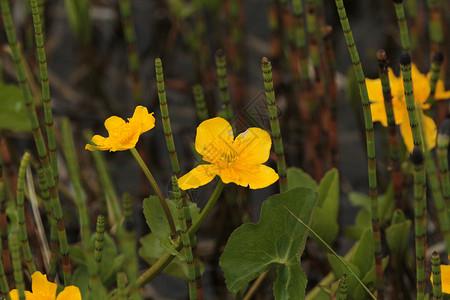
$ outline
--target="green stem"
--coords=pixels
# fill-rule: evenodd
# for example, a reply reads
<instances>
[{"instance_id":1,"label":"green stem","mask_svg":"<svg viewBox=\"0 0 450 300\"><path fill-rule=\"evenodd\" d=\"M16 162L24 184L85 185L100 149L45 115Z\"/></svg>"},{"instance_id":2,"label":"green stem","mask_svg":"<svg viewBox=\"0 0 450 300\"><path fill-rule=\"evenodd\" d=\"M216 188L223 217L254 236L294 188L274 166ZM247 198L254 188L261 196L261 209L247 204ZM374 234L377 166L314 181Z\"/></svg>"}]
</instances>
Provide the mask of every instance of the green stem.
<instances>
[{"instance_id":1,"label":"green stem","mask_svg":"<svg viewBox=\"0 0 450 300\"><path fill-rule=\"evenodd\" d=\"M94 245L94 253L93 257L95 262L90 266L88 266L89 271L89 281L88 285L89 289L89 299L98 299L99 293L102 288L102 284L100 276L100 272L101 264L103 257L104 236L105 228L105 220L101 214L97 219L95 238Z\"/></svg>"},{"instance_id":2,"label":"green stem","mask_svg":"<svg viewBox=\"0 0 450 300\"><path fill-rule=\"evenodd\" d=\"M450 180L448 160L448 149L450 138L450 119L445 119L439 128L437 136L437 154L438 158L441 177L442 184L443 194L447 209L447 213L450 217Z\"/></svg>"},{"instance_id":3,"label":"green stem","mask_svg":"<svg viewBox=\"0 0 450 300\"><path fill-rule=\"evenodd\" d=\"M25 222L24 196L24 191L25 171L29 164L30 155L27 151L23 156L20 164L17 182L17 192L16 194L17 202L18 231L20 240L22 247L23 255L27 265L30 274L33 274L37 270L33 260L29 243L28 238L27 230Z\"/></svg>"},{"instance_id":4,"label":"green stem","mask_svg":"<svg viewBox=\"0 0 450 300\"><path fill-rule=\"evenodd\" d=\"M442 291L441 274L440 258L439 254L435 250L432 255L431 261L432 265L432 276L433 280L432 284L433 290L433 300L439 300L443 299Z\"/></svg>"},{"instance_id":5,"label":"green stem","mask_svg":"<svg viewBox=\"0 0 450 300\"><path fill-rule=\"evenodd\" d=\"M153 189L156 194L158 197L165 212L171 231L172 238L173 238L177 235L176 233L176 229L170 210L160 189L156 182L156 181L148 168L135 148L131 148L130 150L133 156L141 168Z\"/></svg>"},{"instance_id":6,"label":"green stem","mask_svg":"<svg viewBox=\"0 0 450 300\"><path fill-rule=\"evenodd\" d=\"M420 126L417 115L413 91L413 84L411 76L411 58L407 52L402 52L400 59L400 65L403 78L403 83L407 109L413 138L414 148L411 158L414 165L414 171L413 175L414 179L415 229L416 259L417 300L423 300L425 293L425 263L424 259L425 255L426 233L426 180L422 142L420 130Z\"/></svg>"},{"instance_id":7,"label":"green stem","mask_svg":"<svg viewBox=\"0 0 450 300\"><path fill-rule=\"evenodd\" d=\"M276 104L275 96L272 77L272 66L269 60L265 56L262 60L262 69L263 73L265 90L268 107L268 112L270 120L270 123L276 156L277 165L277 169L280 179L279 177L280 192L284 192L287 191L287 175L286 164L281 134L280 125L279 127L278 110Z\"/></svg>"},{"instance_id":8,"label":"green stem","mask_svg":"<svg viewBox=\"0 0 450 300\"><path fill-rule=\"evenodd\" d=\"M346 300L347 298L347 290L348 280L346 274L344 274L339 281L339 300Z\"/></svg>"},{"instance_id":9,"label":"green stem","mask_svg":"<svg viewBox=\"0 0 450 300\"><path fill-rule=\"evenodd\" d=\"M440 73L444 58L442 52L438 51L434 53L431 66L431 72L429 86L430 84L430 92L429 97L427 100L428 104L429 102L432 108L435 104L435 92L437 83L439 79Z\"/></svg>"},{"instance_id":10,"label":"green stem","mask_svg":"<svg viewBox=\"0 0 450 300\"><path fill-rule=\"evenodd\" d=\"M195 101L197 112L198 117L200 122L202 122L209 118L209 117L205 100L205 98L201 84L197 84L193 86L193 93Z\"/></svg>"},{"instance_id":11,"label":"green stem","mask_svg":"<svg viewBox=\"0 0 450 300\"><path fill-rule=\"evenodd\" d=\"M408 29L404 9L402 4L403 0L393 0L394 2L395 11L397 18L400 34L402 50L403 51L409 52L410 50L410 45Z\"/></svg>"},{"instance_id":12,"label":"green stem","mask_svg":"<svg viewBox=\"0 0 450 300\"><path fill-rule=\"evenodd\" d=\"M173 135L170 122L170 118L168 108L165 88L163 71L162 62L160 58L155 58L155 68L157 83L158 95L160 106L165 137L167 148L169 153L170 161L173 173L178 177L180 176L180 168L177 154L173 138Z\"/></svg>"},{"instance_id":13,"label":"green stem","mask_svg":"<svg viewBox=\"0 0 450 300\"><path fill-rule=\"evenodd\" d=\"M3 247L0 246L0 288L2 292L2 296L7 298L5 299L10 300L9 291L8 283L6 279L3 263L2 251L1 250ZM3 170L3 162L1 152L0 150L0 206L3 207L5 200L5 191L4 187ZM0 137L0 144L1 146L2 139L1 134ZM0 240L0 244L2 242L1 238Z\"/></svg>"},{"instance_id":14,"label":"green stem","mask_svg":"<svg viewBox=\"0 0 450 300\"><path fill-rule=\"evenodd\" d=\"M18 238L16 233L12 232L9 236L8 241L9 239L9 246L11 254L13 271L14 275L14 280L16 288L18 290L19 300L25 300L25 286L23 278L23 274L20 255L19 244Z\"/></svg>"},{"instance_id":15,"label":"green stem","mask_svg":"<svg viewBox=\"0 0 450 300\"><path fill-rule=\"evenodd\" d=\"M40 129L39 124L32 97L25 73L20 48L18 44L16 35L9 7L8 0L1 0L1 9L8 40L10 46L19 84L22 91L24 101L31 124L34 139L41 163L45 172L47 183L49 189L54 216L57 225L59 242L63 268L64 284L69 286L71 278L71 268L69 254L69 249L65 227L63 218L63 214L55 181L52 167L50 163L42 133Z\"/></svg>"},{"instance_id":16,"label":"green stem","mask_svg":"<svg viewBox=\"0 0 450 300\"><path fill-rule=\"evenodd\" d=\"M118 295L118 299L121 300L128 300L126 289L126 276L124 272L119 272L117 273L117 277Z\"/></svg>"},{"instance_id":17,"label":"green stem","mask_svg":"<svg viewBox=\"0 0 450 300\"><path fill-rule=\"evenodd\" d=\"M335 0L340 20L353 65L353 67L358 83L364 115L366 135L366 147L368 162L369 192L371 207L371 217L374 242L375 269L376 275L376 284L378 292L378 299L380 300L384 299L384 290L381 249L381 238L378 211L378 202L375 146L374 131L371 110L364 74L361 64L356 46L348 19L346 13L343 0Z\"/></svg>"},{"instance_id":18,"label":"green stem","mask_svg":"<svg viewBox=\"0 0 450 300\"><path fill-rule=\"evenodd\" d=\"M224 118L230 123L232 123L233 114L232 109L230 102L230 98L228 88L227 78L226 57L223 51L220 49L215 53L215 58L219 87L220 97L223 107ZM234 134L236 135L236 126L233 121L232 125Z\"/></svg>"}]
</instances>

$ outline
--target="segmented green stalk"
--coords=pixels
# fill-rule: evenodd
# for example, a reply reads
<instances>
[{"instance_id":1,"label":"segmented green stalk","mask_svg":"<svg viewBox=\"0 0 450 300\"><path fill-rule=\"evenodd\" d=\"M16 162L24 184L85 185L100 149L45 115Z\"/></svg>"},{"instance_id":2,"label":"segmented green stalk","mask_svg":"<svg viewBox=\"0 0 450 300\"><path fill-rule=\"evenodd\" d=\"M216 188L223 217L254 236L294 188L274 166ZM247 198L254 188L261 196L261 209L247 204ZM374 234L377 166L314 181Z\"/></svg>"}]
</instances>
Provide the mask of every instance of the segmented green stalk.
<instances>
[{"instance_id":1,"label":"segmented green stalk","mask_svg":"<svg viewBox=\"0 0 450 300\"><path fill-rule=\"evenodd\" d=\"M377 51L378 69L382 88L387 119L389 140L390 165L392 172L392 178L395 202L399 205L402 197L402 190L403 178L401 170L399 143L397 128L395 121L395 116L393 108L391 91L388 73L388 62L385 50L381 49Z\"/></svg>"},{"instance_id":2,"label":"segmented green stalk","mask_svg":"<svg viewBox=\"0 0 450 300\"><path fill-rule=\"evenodd\" d=\"M197 299L196 282L195 268L193 262L194 258L193 257L191 245L191 240L187 232L188 228L186 222L186 213L188 213L188 207L183 205L182 197L181 194L176 176L172 176L172 183L174 195L174 199L177 209L177 221L180 232L182 242L183 246L183 253L186 259L186 263L188 270L189 299Z\"/></svg>"},{"instance_id":3,"label":"segmented green stalk","mask_svg":"<svg viewBox=\"0 0 450 300\"><path fill-rule=\"evenodd\" d=\"M432 276L433 280L432 284L433 288L433 300L438 300L443 299L442 291L441 274L440 258L439 254L435 250L432 255L431 261L432 267Z\"/></svg>"},{"instance_id":4,"label":"segmented green stalk","mask_svg":"<svg viewBox=\"0 0 450 300\"><path fill-rule=\"evenodd\" d=\"M24 68L21 59L21 54L14 28L9 7L8 0L0 0L3 19L16 70L19 83L31 123L32 131L36 146L39 154L39 158L44 169L48 186L50 191L52 206L58 230L58 235L62 259L64 284L69 286L71 277L71 268L69 256L69 251L66 233L61 206L59 201L59 197L53 174L52 168L50 164L44 140L40 129L31 94L26 78Z\"/></svg>"},{"instance_id":5,"label":"segmented green stalk","mask_svg":"<svg viewBox=\"0 0 450 300\"><path fill-rule=\"evenodd\" d=\"M15 286L18 291L19 299L21 300L25 300L25 287L23 279L23 275L20 255L20 251L19 247L20 247L18 238L15 232L10 233L8 238L9 242L9 246L11 254L13 271L14 276Z\"/></svg>"},{"instance_id":6,"label":"segmented green stalk","mask_svg":"<svg viewBox=\"0 0 450 300\"><path fill-rule=\"evenodd\" d=\"M1 253L2 260L5 265L4 268L6 277L12 277L12 267L10 263L11 259L8 243L8 219L6 213L6 203L5 194L3 191L2 193L0 212L0 227L1 243L1 247L2 255ZM1 190L5 191L4 186L5 188L3 177L2 175L2 185L3 189ZM2 174L3 176L3 171Z\"/></svg>"},{"instance_id":7,"label":"segmented green stalk","mask_svg":"<svg viewBox=\"0 0 450 300\"><path fill-rule=\"evenodd\" d=\"M440 126L438 130L437 139L437 153L439 164L442 186L443 195L447 209L448 214L450 217L450 179L448 161L448 149L450 138L450 119L445 119Z\"/></svg>"},{"instance_id":8,"label":"segmented green stalk","mask_svg":"<svg viewBox=\"0 0 450 300\"><path fill-rule=\"evenodd\" d=\"M122 196L123 206L124 221L121 226L119 233L119 244L121 251L125 258L124 266L126 266L125 273L128 279L129 284L132 285L136 284L139 270L138 265L136 243L136 235L134 227L134 223L132 207L132 200L130 194L126 193ZM130 299L143 299L138 291L134 291L129 295Z\"/></svg>"},{"instance_id":9,"label":"segmented green stalk","mask_svg":"<svg viewBox=\"0 0 450 300\"><path fill-rule=\"evenodd\" d=\"M425 254L426 232L426 195L425 191L426 187L425 169L424 164L422 144L422 139L420 131L420 125L417 116L415 105L413 90L413 83L411 77L411 58L407 52L402 52L400 59L400 64L403 80L404 90L410 125L411 126L414 145L414 149L411 158L414 165L414 181L415 215L415 232L416 254L416 267L417 289L417 299L420 300L424 299L425 287L425 264L424 260Z\"/></svg>"},{"instance_id":10,"label":"segmented green stalk","mask_svg":"<svg viewBox=\"0 0 450 300\"><path fill-rule=\"evenodd\" d=\"M203 91L201 85L197 84L193 86L193 93L195 101L197 112L198 117L200 122L202 122L209 118L207 108Z\"/></svg>"},{"instance_id":11,"label":"segmented green stalk","mask_svg":"<svg viewBox=\"0 0 450 300\"><path fill-rule=\"evenodd\" d=\"M374 132L370 104L367 89L365 82L365 78L353 36L342 0L335 0L340 20L348 48L351 58L358 83L364 114L366 134L367 152L368 161L369 193L371 205L371 215L374 240L374 252L375 260L376 282L378 293L378 299L384 299L383 274L381 260L380 228L378 214L377 178L376 177L376 162L375 149Z\"/></svg>"},{"instance_id":12,"label":"segmented green stalk","mask_svg":"<svg viewBox=\"0 0 450 300\"><path fill-rule=\"evenodd\" d=\"M220 97L223 107L224 118L230 123L232 122L233 115L228 88L227 78L226 59L225 53L220 49L215 53L215 59L218 78ZM236 136L236 129L235 124L231 124L233 128L234 133Z\"/></svg>"},{"instance_id":13,"label":"segmented green stalk","mask_svg":"<svg viewBox=\"0 0 450 300\"><path fill-rule=\"evenodd\" d=\"M429 97L427 101L432 107L435 103L435 96L434 98L437 83L439 79L441 69L444 58L442 52L438 51L434 53L431 66L431 72L429 86L430 84L430 92Z\"/></svg>"},{"instance_id":14,"label":"segmented green stalk","mask_svg":"<svg viewBox=\"0 0 450 300\"><path fill-rule=\"evenodd\" d=\"M103 216L99 215L97 219L95 239L94 246L94 263L92 267L89 279L89 290L91 295L93 296L101 285L100 273L100 269L103 256L104 235L105 229L105 220Z\"/></svg>"},{"instance_id":15,"label":"segmented green stalk","mask_svg":"<svg viewBox=\"0 0 450 300\"><path fill-rule=\"evenodd\" d=\"M119 4L122 24L124 32L125 41L127 46L128 64L132 77L133 81L133 85L134 99L137 104L142 103L142 86L139 71L140 62L137 47L135 29L133 25L130 0L120 0Z\"/></svg>"},{"instance_id":16,"label":"segmented green stalk","mask_svg":"<svg viewBox=\"0 0 450 300\"><path fill-rule=\"evenodd\" d=\"M437 0L429 0L427 1L429 8L429 26L428 26L431 45L431 49L432 53L437 51L442 50L444 39L443 27L441 11L439 7L439 4Z\"/></svg>"},{"instance_id":17,"label":"segmented green stalk","mask_svg":"<svg viewBox=\"0 0 450 300\"><path fill-rule=\"evenodd\" d=\"M287 191L287 175L285 158L281 134L278 117L278 110L276 105L275 96L272 77L272 67L270 62L265 56L262 60L262 69L263 73L265 90L266 94L267 102L273 141L277 160L277 169L279 176L280 193Z\"/></svg>"},{"instance_id":18,"label":"segmented green stalk","mask_svg":"<svg viewBox=\"0 0 450 300\"><path fill-rule=\"evenodd\" d=\"M100 182L106 197L108 215L111 227L116 226L119 224L123 217L120 209L119 200L111 178L106 165L105 159L101 151L91 151L92 156L97 169ZM90 131L86 131L83 133L85 138L88 143L90 142L93 135Z\"/></svg>"},{"instance_id":19,"label":"segmented green stalk","mask_svg":"<svg viewBox=\"0 0 450 300\"><path fill-rule=\"evenodd\" d=\"M402 4L403 0L393 0L394 2L395 11L397 18L400 34L402 50L405 51L409 52L410 50L410 45L408 29L404 9Z\"/></svg>"},{"instance_id":20,"label":"segmented green stalk","mask_svg":"<svg viewBox=\"0 0 450 300\"><path fill-rule=\"evenodd\" d=\"M165 88L163 71L162 62L160 58L155 58L155 69L157 82L158 94L164 130L165 138L169 154L172 170L175 175L178 176L180 175L180 168L173 138L173 136L170 123L170 119L167 102Z\"/></svg>"},{"instance_id":21,"label":"segmented green stalk","mask_svg":"<svg viewBox=\"0 0 450 300\"><path fill-rule=\"evenodd\" d=\"M29 0L30 2L33 17L33 21L35 36L35 40L37 52L37 59L39 64L41 88L41 94L44 110L46 130L48 141L48 147L51 167L52 165L53 175L57 184L58 180L58 175L57 158L56 145L53 122L50 93L46 57L44 45L44 40L41 23L40 9L37 0Z\"/></svg>"},{"instance_id":22,"label":"segmented green stalk","mask_svg":"<svg viewBox=\"0 0 450 300\"><path fill-rule=\"evenodd\" d=\"M67 162L69 172L75 195L76 202L79 216L80 227L81 231L81 237L86 255L92 255L91 249L90 236L89 218L87 212L85 204L86 200L84 194L83 188L81 183L80 172L78 165L78 161L76 153L72 136L72 132L69 119L66 117L62 119L61 127L63 140L64 152Z\"/></svg>"},{"instance_id":23,"label":"segmented green stalk","mask_svg":"<svg viewBox=\"0 0 450 300\"><path fill-rule=\"evenodd\" d=\"M10 300L8 283L6 279L5 273L3 265L2 253L0 251L0 288L2 292L2 296L9 300ZM3 175L3 162L1 152L0 150L0 205L3 206L5 201L5 193ZM0 144L1 146L1 141L2 139L0 134L0 136Z\"/></svg>"},{"instance_id":24,"label":"segmented green stalk","mask_svg":"<svg viewBox=\"0 0 450 300\"><path fill-rule=\"evenodd\" d=\"M244 25L242 21L242 16L245 14L243 10L244 7L242 2L237 0L228 0L228 7L230 26L231 40L228 44L228 52L230 55L231 64L233 68L233 71L239 74L243 71L244 67L243 60L243 38L244 36L243 31Z\"/></svg>"},{"instance_id":25,"label":"segmented green stalk","mask_svg":"<svg viewBox=\"0 0 450 300\"><path fill-rule=\"evenodd\" d=\"M118 272L117 275L118 296L118 299L121 300L126 300L128 299L127 295L126 286L126 276L124 272Z\"/></svg>"},{"instance_id":26,"label":"segmented green stalk","mask_svg":"<svg viewBox=\"0 0 450 300\"><path fill-rule=\"evenodd\" d=\"M50 199L50 195L47 186L44 170L40 167L37 171L38 182L41 195L46 213L47 219L50 226L50 256L49 269L47 275L49 280L52 282L56 274L56 270L58 257L58 247L59 249L58 241L58 237L57 228L55 220L53 216L51 204Z\"/></svg>"},{"instance_id":27,"label":"segmented green stalk","mask_svg":"<svg viewBox=\"0 0 450 300\"><path fill-rule=\"evenodd\" d=\"M339 281L339 300L346 300L347 298L347 289L348 281L346 273L345 275L344 273Z\"/></svg>"},{"instance_id":28,"label":"segmented green stalk","mask_svg":"<svg viewBox=\"0 0 450 300\"><path fill-rule=\"evenodd\" d=\"M24 190L25 172L30 160L30 155L27 151L23 156L21 161L18 175L17 186L17 192L16 194L17 202L18 231L20 240L22 247L23 255L31 275L36 271L36 267L33 260L29 244L27 230L25 222L24 197Z\"/></svg>"}]
</instances>

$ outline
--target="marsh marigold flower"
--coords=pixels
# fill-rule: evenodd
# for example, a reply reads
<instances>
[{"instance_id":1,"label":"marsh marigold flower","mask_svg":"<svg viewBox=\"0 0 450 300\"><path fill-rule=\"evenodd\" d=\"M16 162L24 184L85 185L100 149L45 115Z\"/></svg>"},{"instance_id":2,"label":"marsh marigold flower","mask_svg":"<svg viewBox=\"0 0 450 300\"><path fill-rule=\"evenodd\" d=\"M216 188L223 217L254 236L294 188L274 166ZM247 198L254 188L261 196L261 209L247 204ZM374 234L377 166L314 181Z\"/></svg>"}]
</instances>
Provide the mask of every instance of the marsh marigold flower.
<instances>
[{"instance_id":1,"label":"marsh marigold flower","mask_svg":"<svg viewBox=\"0 0 450 300\"><path fill-rule=\"evenodd\" d=\"M259 128L249 128L234 139L233 131L231 125L223 118L216 117L203 122L198 126L195 142L195 149L203 158L207 163L198 166L179 179L180 188L184 190L198 187L207 184L218 174L224 183L228 183L233 182L241 186L257 189L266 187L278 180L279 176L273 169L262 164L268 160L271 146L271 138L267 132Z\"/></svg>"},{"instance_id":2,"label":"marsh marigold flower","mask_svg":"<svg viewBox=\"0 0 450 300\"><path fill-rule=\"evenodd\" d=\"M65 287L63 291L59 293L56 298L57 284L47 281L47 276L38 271L32 274L32 292L25 291L26 300L81 300L81 294L79 289L75 286L69 286ZM12 300L19 300L18 290L14 289L10 291L10 296Z\"/></svg>"},{"instance_id":3,"label":"marsh marigold flower","mask_svg":"<svg viewBox=\"0 0 450 300\"><path fill-rule=\"evenodd\" d=\"M400 126L400 132L407 148L411 153L414 148L408 114L406 107L406 100L404 94L403 81L402 76L396 77L390 68L388 74L390 85L392 98L392 102L396 124ZM387 120L381 83L380 79L366 79L366 83L371 104L372 118L374 122L380 121L383 126L387 127ZM427 102L430 92L429 79L430 75L426 75L421 73L413 63L412 68L412 76L414 96L416 107L426 110L430 108L430 104ZM437 129L433 119L423 114L423 124L427 145L429 149L435 148ZM442 100L450 98L450 91L445 91L444 85L442 80L438 80L435 95L435 100Z\"/></svg>"},{"instance_id":4,"label":"marsh marigold flower","mask_svg":"<svg viewBox=\"0 0 450 300\"><path fill-rule=\"evenodd\" d=\"M104 124L108 132L109 136L105 138L99 135L93 136L92 141L95 145L86 144L85 149L92 151L97 150L122 151L134 148L141 134L147 132L155 126L155 118L153 117L153 113L148 113L148 109L142 106L137 106L132 117L133 118L128 118L128 122L117 116L112 116L107 119Z\"/></svg>"},{"instance_id":5,"label":"marsh marigold flower","mask_svg":"<svg viewBox=\"0 0 450 300\"><path fill-rule=\"evenodd\" d=\"M442 292L446 294L450 294L450 265L441 265L440 268L441 272L441 276ZM433 284L433 277L431 273L430 279Z\"/></svg>"}]
</instances>

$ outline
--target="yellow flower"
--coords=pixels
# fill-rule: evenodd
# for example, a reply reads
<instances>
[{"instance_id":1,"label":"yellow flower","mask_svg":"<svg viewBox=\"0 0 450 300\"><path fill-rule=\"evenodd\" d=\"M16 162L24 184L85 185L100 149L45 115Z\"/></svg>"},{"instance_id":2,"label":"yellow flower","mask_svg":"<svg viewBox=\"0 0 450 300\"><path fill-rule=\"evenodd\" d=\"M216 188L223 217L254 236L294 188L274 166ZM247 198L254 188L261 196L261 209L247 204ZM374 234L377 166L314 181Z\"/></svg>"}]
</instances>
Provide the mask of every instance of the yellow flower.
<instances>
[{"instance_id":1,"label":"yellow flower","mask_svg":"<svg viewBox=\"0 0 450 300\"><path fill-rule=\"evenodd\" d=\"M81 300L81 294L77 286L67 286L56 298L57 284L47 281L47 276L38 271L32 274L32 292L25 291L26 300ZM12 300L19 300L18 290L14 289L10 291L10 296Z\"/></svg>"},{"instance_id":2,"label":"yellow flower","mask_svg":"<svg viewBox=\"0 0 450 300\"><path fill-rule=\"evenodd\" d=\"M450 294L450 265L442 265L440 266L441 272L441 276L442 292L446 294ZM430 279L433 284L433 277L431 273Z\"/></svg>"},{"instance_id":3,"label":"yellow flower","mask_svg":"<svg viewBox=\"0 0 450 300\"><path fill-rule=\"evenodd\" d=\"M224 119L217 117L202 122L198 127L195 143L195 149L204 158L202 159L210 164L201 164L179 179L180 188L184 190L198 187L207 184L218 174L224 183L228 183L233 182L241 186L257 189L266 187L278 180L279 176L273 169L262 164L268 160L271 146L271 139L268 133L261 129L252 127L240 134L234 139L232 128L228 122Z\"/></svg>"},{"instance_id":4,"label":"yellow flower","mask_svg":"<svg viewBox=\"0 0 450 300\"><path fill-rule=\"evenodd\" d=\"M390 84L395 121L396 125L400 125L400 132L404 142L410 153L414 148L411 129L409 123L409 119L406 107L406 102L404 94L403 81L402 77L396 77L393 73L392 69L389 69L388 74ZM383 126L387 127L387 120L381 83L381 79L366 79L366 83L371 104L372 118L374 122L380 121ZM414 96L416 107L425 110L430 109L430 104L426 102L430 93L429 76L422 74L413 63L412 68L412 76ZM432 119L424 114L422 114L423 125L428 149L434 148L436 144L436 136L437 132L436 125ZM436 87L435 100L441 100L449 97L450 91L445 91L443 83L439 80Z\"/></svg>"},{"instance_id":5,"label":"yellow flower","mask_svg":"<svg viewBox=\"0 0 450 300\"><path fill-rule=\"evenodd\" d=\"M103 137L99 135L93 136L92 141L96 146L88 144L84 148L91 151L98 150L121 151L134 148L141 134L146 132L155 126L155 119L152 112L149 115L147 108L141 106L137 106L132 117L133 118L128 118L128 123L121 118L116 116L109 117L105 122L105 127L109 133L109 137Z\"/></svg>"}]
</instances>

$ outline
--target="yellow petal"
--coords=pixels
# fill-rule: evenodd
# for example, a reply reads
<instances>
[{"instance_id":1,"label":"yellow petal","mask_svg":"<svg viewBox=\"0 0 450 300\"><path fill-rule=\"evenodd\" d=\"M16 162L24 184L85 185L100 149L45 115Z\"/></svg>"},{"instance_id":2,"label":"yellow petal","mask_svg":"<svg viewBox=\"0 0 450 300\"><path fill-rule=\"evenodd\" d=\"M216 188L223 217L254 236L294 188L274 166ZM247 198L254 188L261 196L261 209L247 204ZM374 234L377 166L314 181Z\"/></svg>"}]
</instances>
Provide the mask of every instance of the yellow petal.
<instances>
[{"instance_id":1,"label":"yellow petal","mask_svg":"<svg viewBox=\"0 0 450 300\"><path fill-rule=\"evenodd\" d=\"M249 187L252 189L258 189L266 187L272 184L277 181L279 177L277 173L271 168L267 166L260 164L253 164L251 165L239 165L235 167L221 170L219 175L224 183L228 183L233 182L241 186L245 187Z\"/></svg>"},{"instance_id":2,"label":"yellow petal","mask_svg":"<svg viewBox=\"0 0 450 300\"><path fill-rule=\"evenodd\" d=\"M420 104L423 109L426 109L423 105L428 98L430 93L430 89L429 82L426 75L421 73L420 72L417 68L415 64L413 64L412 67L412 73L413 89L415 102L421 103Z\"/></svg>"},{"instance_id":3,"label":"yellow petal","mask_svg":"<svg viewBox=\"0 0 450 300\"><path fill-rule=\"evenodd\" d=\"M214 144L214 151L228 151L231 147L234 138L232 128L230 124L224 119L219 117L214 118L203 121L197 128L197 133L195 141L195 148L197 152L203 156L209 156L211 149L211 145Z\"/></svg>"},{"instance_id":4,"label":"yellow petal","mask_svg":"<svg viewBox=\"0 0 450 300\"><path fill-rule=\"evenodd\" d=\"M438 80L436 84L435 95L435 100L445 100L450 98L450 90L446 91L445 92L445 87L443 82L442 80Z\"/></svg>"},{"instance_id":5,"label":"yellow petal","mask_svg":"<svg viewBox=\"0 0 450 300\"><path fill-rule=\"evenodd\" d=\"M436 138L437 132L436 125L432 119L426 115L422 114L422 122L424 129L424 133L426 140L428 150L433 149L436 144ZM411 127L410 126L409 119L407 116L403 118L405 120L400 126L400 132L402 136L404 142L409 152L412 153L414 146L412 135Z\"/></svg>"},{"instance_id":6,"label":"yellow petal","mask_svg":"<svg viewBox=\"0 0 450 300\"><path fill-rule=\"evenodd\" d=\"M213 165L209 164L205 164L197 166L188 173L178 179L179 185L181 189L185 190L194 188L198 188L198 187L206 184L213 180L217 173L217 167Z\"/></svg>"},{"instance_id":7,"label":"yellow petal","mask_svg":"<svg viewBox=\"0 0 450 300\"><path fill-rule=\"evenodd\" d=\"M366 79L366 85L370 101L376 103L374 102L384 103L383 91L382 90L381 80L379 79Z\"/></svg>"},{"instance_id":8,"label":"yellow petal","mask_svg":"<svg viewBox=\"0 0 450 300\"><path fill-rule=\"evenodd\" d=\"M57 286L56 284L48 281L46 275L41 273L38 271L32 274L32 291L34 296L39 296L41 300L42 299L55 299L56 294Z\"/></svg>"},{"instance_id":9,"label":"yellow petal","mask_svg":"<svg viewBox=\"0 0 450 300\"><path fill-rule=\"evenodd\" d=\"M270 135L266 131L256 127L252 127L247 129L246 131L238 135L233 143L233 147L237 154L237 159L236 164L258 164L263 163L267 161L269 157L271 145L272 143Z\"/></svg>"},{"instance_id":10,"label":"yellow petal","mask_svg":"<svg viewBox=\"0 0 450 300\"><path fill-rule=\"evenodd\" d=\"M371 108L372 120L374 122L381 122L384 127L387 127L387 119L385 107L384 102L376 102L371 104Z\"/></svg>"},{"instance_id":11,"label":"yellow petal","mask_svg":"<svg viewBox=\"0 0 450 300\"><path fill-rule=\"evenodd\" d=\"M132 117L129 120L130 123L135 123L139 125L140 127L140 134L141 134L151 129L155 126L155 119L152 112L149 115L147 108L142 106L137 106Z\"/></svg>"},{"instance_id":12,"label":"yellow petal","mask_svg":"<svg viewBox=\"0 0 450 300\"><path fill-rule=\"evenodd\" d=\"M450 294L450 266L448 265L441 265L441 278L442 288L442 292L446 294ZM430 280L433 282L432 279ZM432 276L430 277L432 278Z\"/></svg>"},{"instance_id":13,"label":"yellow petal","mask_svg":"<svg viewBox=\"0 0 450 300\"><path fill-rule=\"evenodd\" d=\"M81 300L81 294L79 288L75 286L68 286L60 293L59 293L57 298L55 299L58 300Z\"/></svg>"},{"instance_id":14,"label":"yellow petal","mask_svg":"<svg viewBox=\"0 0 450 300\"><path fill-rule=\"evenodd\" d=\"M94 151L99 150L98 147L94 146L90 144L86 144L85 149L85 150Z\"/></svg>"},{"instance_id":15,"label":"yellow petal","mask_svg":"<svg viewBox=\"0 0 450 300\"><path fill-rule=\"evenodd\" d=\"M104 124L110 136L114 135L121 130L126 123L122 118L116 116L112 116L105 120Z\"/></svg>"},{"instance_id":16,"label":"yellow petal","mask_svg":"<svg viewBox=\"0 0 450 300\"><path fill-rule=\"evenodd\" d=\"M9 294L11 298L11 300L19 300L18 290L16 289L14 289L10 291Z\"/></svg>"}]
</instances>

